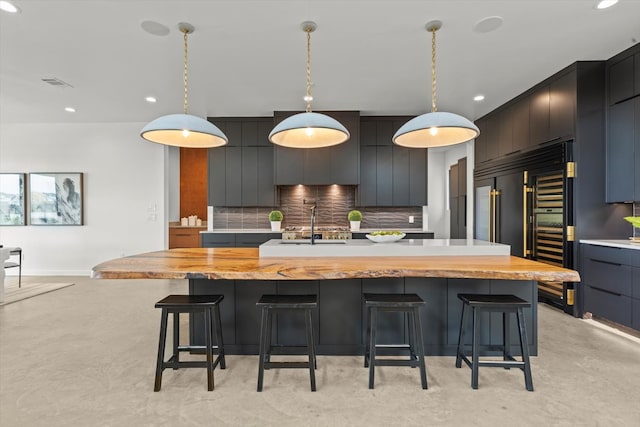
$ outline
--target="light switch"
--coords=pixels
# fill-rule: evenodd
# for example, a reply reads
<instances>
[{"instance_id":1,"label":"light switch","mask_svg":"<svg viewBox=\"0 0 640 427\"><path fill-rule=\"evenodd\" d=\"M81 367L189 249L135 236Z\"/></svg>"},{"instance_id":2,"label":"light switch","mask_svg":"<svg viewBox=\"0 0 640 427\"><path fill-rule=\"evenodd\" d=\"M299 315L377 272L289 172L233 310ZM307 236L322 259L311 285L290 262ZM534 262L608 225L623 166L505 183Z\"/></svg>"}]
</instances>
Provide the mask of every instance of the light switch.
<instances>
[{"instance_id":1,"label":"light switch","mask_svg":"<svg viewBox=\"0 0 640 427\"><path fill-rule=\"evenodd\" d=\"M414 216L412 215L410 216L409 217L409 223L413 224L414 222Z\"/></svg>"}]
</instances>

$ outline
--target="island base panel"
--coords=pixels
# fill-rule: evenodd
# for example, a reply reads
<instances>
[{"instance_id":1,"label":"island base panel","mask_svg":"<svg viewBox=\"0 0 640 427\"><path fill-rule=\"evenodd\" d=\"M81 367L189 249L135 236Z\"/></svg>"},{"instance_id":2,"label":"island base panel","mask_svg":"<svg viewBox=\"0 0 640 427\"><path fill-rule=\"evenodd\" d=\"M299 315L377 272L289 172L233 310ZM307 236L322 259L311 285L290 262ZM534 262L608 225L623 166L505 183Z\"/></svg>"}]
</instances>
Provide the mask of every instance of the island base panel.
<instances>
[{"instance_id":1,"label":"island base panel","mask_svg":"<svg viewBox=\"0 0 640 427\"><path fill-rule=\"evenodd\" d=\"M364 355L366 324L364 305L362 298L362 293L415 293L425 300L425 306L421 308L421 316L426 355L455 356L462 306L457 293L514 294L532 303L532 307L525 310L525 320L527 327L531 355L537 355L537 281L478 279L416 278L383 278L379 279L364 279L288 281L270 281L189 279L189 294L223 294L224 298L220 306L226 354L258 354L260 323L260 311L255 305L262 294L318 294L319 308L312 314L317 355ZM272 339L274 343L281 345L303 345L305 340L303 319L294 317L299 313L282 313L275 316ZM385 344L408 343L408 327L406 317L400 313L381 313L378 329L378 342ZM500 355L500 352L491 350L489 346L502 344L502 319L499 313L480 315L482 343L486 345L481 355ZM190 341L197 345L203 338L203 318L193 315L190 324ZM512 343L518 343L517 331L512 328ZM519 345L511 345L513 354L519 354ZM469 318L468 331L472 327Z\"/></svg>"}]
</instances>

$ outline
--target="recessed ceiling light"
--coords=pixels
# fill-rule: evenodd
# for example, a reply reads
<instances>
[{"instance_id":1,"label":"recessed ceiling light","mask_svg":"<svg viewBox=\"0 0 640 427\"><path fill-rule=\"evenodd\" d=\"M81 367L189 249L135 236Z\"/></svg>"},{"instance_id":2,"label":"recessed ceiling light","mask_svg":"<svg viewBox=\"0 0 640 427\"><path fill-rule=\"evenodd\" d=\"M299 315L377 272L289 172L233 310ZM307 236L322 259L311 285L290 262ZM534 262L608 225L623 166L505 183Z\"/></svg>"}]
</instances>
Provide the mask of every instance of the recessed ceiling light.
<instances>
[{"instance_id":1,"label":"recessed ceiling light","mask_svg":"<svg viewBox=\"0 0 640 427\"><path fill-rule=\"evenodd\" d=\"M602 0L597 4L596 8L599 9L605 9L610 7L614 5L619 1L617 0Z\"/></svg>"},{"instance_id":2,"label":"recessed ceiling light","mask_svg":"<svg viewBox=\"0 0 640 427\"><path fill-rule=\"evenodd\" d=\"M11 13L17 13L21 10L20 9L8 1L1 0L0 3L0 10L2 10Z\"/></svg>"},{"instance_id":3,"label":"recessed ceiling light","mask_svg":"<svg viewBox=\"0 0 640 427\"><path fill-rule=\"evenodd\" d=\"M160 36L165 36L169 34L171 30L167 26L157 22L148 20L141 23L141 28L146 32L153 35Z\"/></svg>"},{"instance_id":4,"label":"recessed ceiling light","mask_svg":"<svg viewBox=\"0 0 640 427\"><path fill-rule=\"evenodd\" d=\"M497 29L501 26L503 22L503 18L499 16L491 16L482 19L473 26L473 31L481 33L487 33L493 31Z\"/></svg>"},{"instance_id":5,"label":"recessed ceiling light","mask_svg":"<svg viewBox=\"0 0 640 427\"><path fill-rule=\"evenodd\" d=\"M485 96L480 94L475 96L474 96L473 100L478 102L484 100L485 98Z\"/></svg>"},{"instance_id":6,"label":"recessed ceiling light","mask_svg":"<svg viewBox=\"0 0 640 427\"><path fill-rule=\"evenodd\" d=\"M65 107L65 111L73 113L74 112L76 112L75 108L71 107Z\"/></svg>"},{"instance_id":7,"label":"recessed ceiling light","mask_svg":"<svg viewBox=\"0 0 640 427\"><path fill-rule=\"evenodd\" d=\"M146 101L150 103L154 103L158 101L157 100L155 97L151 96L147 96L145 99Z\"/></svg>"}]
</instances>

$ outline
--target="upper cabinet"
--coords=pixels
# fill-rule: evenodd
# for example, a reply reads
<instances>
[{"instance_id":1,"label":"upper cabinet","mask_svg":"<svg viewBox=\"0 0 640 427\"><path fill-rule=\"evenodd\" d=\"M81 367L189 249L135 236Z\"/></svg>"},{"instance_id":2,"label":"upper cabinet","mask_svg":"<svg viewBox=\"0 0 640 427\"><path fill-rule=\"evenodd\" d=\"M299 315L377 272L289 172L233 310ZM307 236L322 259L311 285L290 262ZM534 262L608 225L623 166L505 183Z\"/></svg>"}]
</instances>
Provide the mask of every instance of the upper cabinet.
<instances>
[{"instance_id":1,"label":"upper cabinet","mask_svg":"<svg viewBox=\"0 0 640 427\"><path fill-rule=\"evenodd\" d=\"M350 134L350 139L344 143L332 147L309 149L290 148L274 145L275 169L275 185L294 185L298 184L311 185L327 185L332 184L355 185L359 183L359 170L360 115L358 111L336 111L323 113L337 120L345 126ZM272 127L297 112L283 112L275 111Z\"/></svg>"},{"instance_id":2,"label":"upper cabinet","mask_svg":"<svg viewBox=\"0 0 640 427\"><path fill-rule=\"evenodd\" d=\"M627 202L640 201L640 43L630 48L607 61L606 73L609 105L607 115L606 159L607 165L606 175L607 193L607 202Z\"/></svg>"},{"instance_id":3,"label":"upper cabinet","mask_svg":"<svg viewBox=\"0 0 640 427\"><path fill-rule=\"evenodd\" d=\"M267 137L273 126L273 119L269 117L244 117L240 118L208 118L227 135L229 142L226 146L208 149L208 205L213 206L225 206L229 207L254 206L273 207L275 203L274 168L274 149Z\"/></svg>"},{"instance_id":4,"label":"upper cabinet","mask_svg":"<svg viewBox=\"0 0 640 427\"><path fill-rule=\"evenodd\" d=\"M602 61L587 61L575 63L537 85L488 114L478 119L476 123L481 132L475 143L476 149L475 164L506 158L511 154L536 149L542 145L562 142L575 139L578 132L576 130L577 117L587 117L591 111L595 111L594 101L602 90Z\"/></svg>"},{"instance_id":5,"label":"upper cabinet","mask_svg":"<svg viewBox=\"0 0 640 427\"><path fill-rule=\"evenodd\" d=\"M387 116L381 117L361 117L360 128L361 139L360 144L360 184L358 188L358 198L357 202L359 206L422 206L427 204L427 149L412 149L395 145L391 142L393 135L402 125L412 118L411 116L391 117Z\"/></svg>"}]
</instances>

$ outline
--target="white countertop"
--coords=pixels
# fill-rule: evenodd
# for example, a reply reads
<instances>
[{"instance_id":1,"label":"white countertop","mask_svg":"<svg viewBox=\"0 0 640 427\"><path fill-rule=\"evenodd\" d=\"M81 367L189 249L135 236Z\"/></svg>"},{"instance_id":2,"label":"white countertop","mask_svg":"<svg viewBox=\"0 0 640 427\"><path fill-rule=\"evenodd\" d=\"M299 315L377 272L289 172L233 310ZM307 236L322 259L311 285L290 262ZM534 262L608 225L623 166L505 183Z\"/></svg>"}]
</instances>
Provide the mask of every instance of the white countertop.
<instances>
[{"instance_id":1,"label":"white countertop","mask_svg":"<svg viewBox=\"0 0 640 427\"><path fill-rule=\"evenodd\" d=\"M205 230L200 233L280 233L285 230L275 231L270 230L272 229L214 229L212 230ZM383 230L395 230L404 232L405 234L416 233L434 233L431 231L426 231L419 229L414 229L380 228L373 229L361 229L356 231L352 231L352 233L369 233L374 231Z\"/></svg>"},{"instance_id":2,"label":"white countertop","mask_svg":"<svg viewBox=\"0 0 640 427\"><path fill-rule=\"evenodd\" d=\"M279 239L273 239L259 246L260 257L304 257L315 256L324 257L391 256L469 256L492 255L510 255L510 246L491 242L471 239L411 239L406 237L398 241L390 243L375 243L367 239L350 239L342 242L347 243L320 243L313 245L303 241L291 240L283 242Z\"/></svg>"},{"instance_id":3,"label":"white countertop","mask_svg":"<svg viewBox=\"0 0 640 427\"><path fill-rule=\"evenodd\" d=\"M581 240L578 242L585 244L613 247L620 248L629 249L640 250L640 244L630 243L630 240Z\"/></svg>"}]
</instances>

